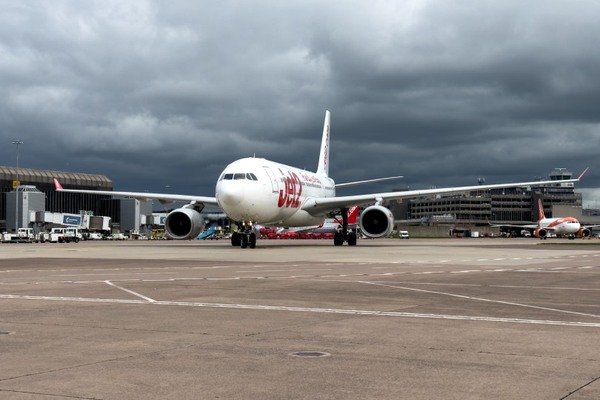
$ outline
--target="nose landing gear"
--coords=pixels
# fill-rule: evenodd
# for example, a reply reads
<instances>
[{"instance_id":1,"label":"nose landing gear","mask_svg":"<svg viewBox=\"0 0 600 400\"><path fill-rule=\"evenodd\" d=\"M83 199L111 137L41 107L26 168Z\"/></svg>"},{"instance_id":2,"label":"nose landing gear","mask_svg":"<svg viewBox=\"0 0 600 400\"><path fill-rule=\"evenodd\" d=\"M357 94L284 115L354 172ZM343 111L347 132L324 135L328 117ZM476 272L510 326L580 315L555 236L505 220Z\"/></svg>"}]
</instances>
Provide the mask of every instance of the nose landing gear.
<instances>
[{"instance_id":1,"label":"nose landing gear","mask_svg":"<svg viewBox=\"0 0 600 400\"><path fill-rule=\"evenodd\" d=\"M242 228L240 232L234 232L231 237L231 242L232 246L238 246L241 248L256 248L256 234L253 229L253 223L242 223L241 226Z\"/></svg>"}]
</instances>

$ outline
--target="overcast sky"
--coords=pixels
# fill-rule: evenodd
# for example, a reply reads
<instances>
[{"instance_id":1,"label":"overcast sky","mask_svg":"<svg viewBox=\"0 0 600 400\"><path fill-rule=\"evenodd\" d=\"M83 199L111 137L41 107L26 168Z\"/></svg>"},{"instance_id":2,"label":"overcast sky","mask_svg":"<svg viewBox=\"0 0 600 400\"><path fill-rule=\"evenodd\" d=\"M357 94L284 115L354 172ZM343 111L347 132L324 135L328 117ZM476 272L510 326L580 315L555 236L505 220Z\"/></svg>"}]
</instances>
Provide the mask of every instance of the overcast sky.
<instances>
[{"instance_id":1,"label":"overcast sky","mask_svg":"<svg viewBox=\"0 0 600 400\"><path fill-rule=\"evenodd\" d=\"M10 141L20 139L20 167L103 174L112 179L116 190L163 191L214 196L214 184L224 166L237 158L254 155L312 170L316 169L325 109L332 112L331 176L338 182L401 174L404 180L360 189L369 192L403 187L418 188L476 184L478 176L490 183L511 182L547 176L555 167L564 167L578 175L588 164L592 168L578 188L600 188L598 149L600 141L600 50L599 0L542 1L487 0L321 1L148 1L106 0L92 1L0 0L0 165L15 166L17 149Z\"/></svg>"}]
</instances>

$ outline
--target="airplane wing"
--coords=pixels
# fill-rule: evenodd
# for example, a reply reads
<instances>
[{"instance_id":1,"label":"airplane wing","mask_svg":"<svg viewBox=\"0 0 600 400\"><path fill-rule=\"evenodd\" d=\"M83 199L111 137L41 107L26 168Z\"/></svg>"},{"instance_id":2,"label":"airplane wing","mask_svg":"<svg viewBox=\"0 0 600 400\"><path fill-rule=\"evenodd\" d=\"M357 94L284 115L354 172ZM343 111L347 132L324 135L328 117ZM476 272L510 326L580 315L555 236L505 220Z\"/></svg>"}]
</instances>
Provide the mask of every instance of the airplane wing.
<instances>
[{"instance_id":1,"label":"airplane wing","mask_svg":"<svg viewBox=\"0 0 600 400\"><path fill-rule=\"evenodd\" d=\"M378 193L371 194L320 198L316 198L310 199L303 204L302 209L313 215L321 215L335 209L344 208L348 208L357 205L363 205L375 203L380 203L385 200L393 200L407 198L415 198L420 196L438 194L466 192L502 188L507 188L529 186L537 186L558 183L554 180L547 180L545 181L538 181L469 186L418 190L412 190L396 192ZM559 183L578 182L587 171L587 167L576 179L564 180Z\"/></svg>"},{"instance_id":2,"label":"airplane wing","mask_svg":"<svg viewBox=\"0 0 600 400\"><path fill-rule=\"evenodd\" d=\"M505 227L518 228L522 228L535 229L539 227L537 224L521 224L523 225L517 224L490 224L491 227ZM549 230L548 229L552 230L555 228L545 228L545 229Z\"/></svg>"},{"instance_id":3,"label":"airplane wing","mask_svg":"<svg viewBox=\"0 0 600 400\"><path fill-rule=\"evenodd\" d=\"M215 197L184 195L161 193L135 192L113 191L92 190L78 189L64 189L55 177L54 180L55 187L57 191L77 193L112 195L131 197L143 201L154 199L160 201L161 203L182 202L193 202L216 206L218 205Z\"/></svg>"}]
</instances>

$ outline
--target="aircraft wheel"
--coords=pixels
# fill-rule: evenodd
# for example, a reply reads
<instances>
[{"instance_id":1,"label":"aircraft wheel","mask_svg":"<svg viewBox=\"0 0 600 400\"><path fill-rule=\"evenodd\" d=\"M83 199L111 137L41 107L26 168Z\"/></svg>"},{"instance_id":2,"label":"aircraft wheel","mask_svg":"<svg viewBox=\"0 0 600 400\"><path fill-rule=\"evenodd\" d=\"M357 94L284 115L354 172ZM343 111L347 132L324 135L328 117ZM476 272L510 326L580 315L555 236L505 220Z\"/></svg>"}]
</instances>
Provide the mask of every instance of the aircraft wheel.
<instances>
[{"instance_id":1,"label":"aircraft wheel","mask_svg":"<svg viewBox=\"0 0 600 400\"><path fill-rule=\"evenodd\" d=\"M246 234L241 234L241 242L240 244L241 248L246 248L248 245L248 235Z\"/></svg>"},{"instance_id":2,"label":"aircraft wheel","mask_svg":"<svg viewBox=\"0 0 600 400\"><path fill-rule=\"evenodd\" d=\"M233 232L231 238L231 242L232 246L240 246L241 244L241 237L239 233L237 232Z\"/></svg>"},{"instance_id":3,"label":"aircraft wheel","mask_svg":"<svg viewBox=\"0 0 600 400\"><path fill-rule=\"evenodd\" d=\"M347 241L349 246L356 246L357 242L357 237L356 232L349 232L348 235Z\"/></svg>"},{"instance_id":4,"label":"aircraft wheel","mask_svg":"<svg viewBox=\"0 0 600 400\"><path fill-rule=\"evenodd\" d=\"M256 235L255 233L251 233L249 236L249 247L251 248L255 248L256 246L256 239L257 241Z\"/></svg>"},{"instance_id":5,"label":"aircraft wheel","mask_svg":"<svg viewBox=\"0 0 600 400\"><path fill-rule=\"evenodd\" d=\"M340 232L336 232L334 235L334 245L337 246L341 246L343 243L343 237L341 233Z\"/></svg>"}]
</instances>

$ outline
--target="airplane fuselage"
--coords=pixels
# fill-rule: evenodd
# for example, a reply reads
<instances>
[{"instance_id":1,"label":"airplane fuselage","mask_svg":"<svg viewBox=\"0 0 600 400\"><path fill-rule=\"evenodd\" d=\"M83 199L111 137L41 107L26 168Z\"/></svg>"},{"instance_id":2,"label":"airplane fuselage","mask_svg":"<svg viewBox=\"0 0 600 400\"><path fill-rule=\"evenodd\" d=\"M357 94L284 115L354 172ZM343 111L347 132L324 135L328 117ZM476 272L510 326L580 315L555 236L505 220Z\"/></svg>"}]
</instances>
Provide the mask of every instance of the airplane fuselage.
<instances>
[{"instance_id":1,"label":"airplane fuselage","mask_svg":"<svg viewBox=\"0 0 600 400\"><path fill-rule=\"evenodd\" d=\"M546 218L539 221L539 225L540 229L545 229L552 233L559 235L573 235L578 233L581 229L581 225L577 219L573 217L566 217L562 218Z\"/></svg>"},{"instance_id":2,"label":"airplane fuselage","mask_svg":"<svg viewBox=\"0 0 600 400\"><path fill-rule=\"evenodd\" d=\"M325 216L313 216L300 208L307 199L329 197L335 196L335 184L333 180L325 176L267 160L262 158L244 158L233 162L226 167L218 179L215 190L215 196L219 205L232 220L244 222L258 223L262 225L297 226L318 225L324 221Z\"/></svg>"}]
</instances>

